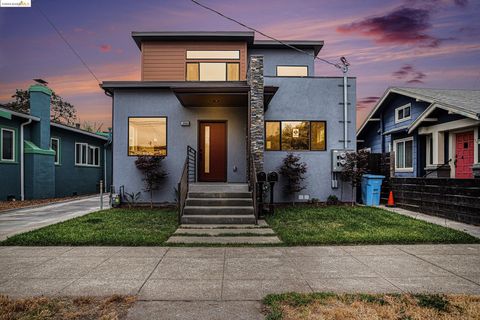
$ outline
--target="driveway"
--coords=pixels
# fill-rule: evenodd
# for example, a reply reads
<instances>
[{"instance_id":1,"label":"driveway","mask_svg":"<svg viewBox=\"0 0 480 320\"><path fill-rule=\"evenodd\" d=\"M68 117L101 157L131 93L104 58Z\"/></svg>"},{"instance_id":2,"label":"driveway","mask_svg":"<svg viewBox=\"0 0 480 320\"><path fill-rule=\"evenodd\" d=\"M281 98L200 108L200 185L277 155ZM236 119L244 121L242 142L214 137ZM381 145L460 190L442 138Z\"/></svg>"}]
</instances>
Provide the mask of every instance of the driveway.
<instances>
[{"instance_id":1,"label":"driveway","mask_svg":"<svg viewBox=\"0 0 480 320\"><path fill-rule=\"evenodd\" d=\"M260 301L266 294L292 291L303 292L323 291L380 293L385 292L428 292L480 294L480 244L470 245L406 245L261 248L184 248L146 247L0 247L0 293L15 296L48 295L65 295L69 296L122 294L137 295L139 300L129 314L129 319L227 319L231 318L262 319Z\"/></svg>"},{"instance_id":2,"label":"driveway","mask_svg":"<svg viewBox=\"0 0 480 320\"><path fill-rule=\"evenodd\" d=\"M17 209L0 214L0 241L5 239L13 235L36 229L87 214L96 211L100 209L100 196L90 197L59 203L30 208ZM104 199L104 208L108 208L108 195Z\"/></svg>"}]
</instances>

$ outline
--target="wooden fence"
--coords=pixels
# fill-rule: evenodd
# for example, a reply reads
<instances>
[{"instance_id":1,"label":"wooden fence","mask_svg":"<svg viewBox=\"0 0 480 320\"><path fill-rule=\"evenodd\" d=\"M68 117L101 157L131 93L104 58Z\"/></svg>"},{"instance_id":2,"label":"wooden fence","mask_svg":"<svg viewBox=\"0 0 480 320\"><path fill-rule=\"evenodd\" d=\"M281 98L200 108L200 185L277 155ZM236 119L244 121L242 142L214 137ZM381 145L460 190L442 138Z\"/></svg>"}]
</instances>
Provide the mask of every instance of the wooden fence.
<instances>
[{"instance_id":1,"label":"wooden fence","mask_svg":"<svg viewBox=\"0 0 480 320\"><path fill-rule=\"evenodd\" d=\"M400 207L411 210L476 225L480 225L480 179L462 179L440 178L390 178L389 185L385 186L394 193L395 204Z\"/></svg>"}]
</instances>

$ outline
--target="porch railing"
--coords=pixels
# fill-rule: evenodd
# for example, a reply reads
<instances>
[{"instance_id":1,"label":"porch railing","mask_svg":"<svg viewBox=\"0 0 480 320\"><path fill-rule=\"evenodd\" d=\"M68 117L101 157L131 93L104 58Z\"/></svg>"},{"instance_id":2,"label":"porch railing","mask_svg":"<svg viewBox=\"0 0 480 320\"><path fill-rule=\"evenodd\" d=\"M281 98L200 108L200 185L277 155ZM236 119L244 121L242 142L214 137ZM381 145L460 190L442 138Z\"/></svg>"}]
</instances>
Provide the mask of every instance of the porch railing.
<instances>
[{"instance_id":1,"label":"porch railing","mask_svg":"<svg viewBox=\"0 0 480 320\"><path fill-rule=\"evenodd\" d=\"M248 173L249 171L249 188L252 193L253 205L254 209L255 223L256 225L258 223L259 209L258 195L259 189L258 191L257 175L252 155L250 158L250 163Z\"/></svg>"},{"instance_id":2,"label":"porch railing","mask_svg":"<svg viewBox=\"0 0 480 320\"><path fill-rule=\"evenodd\" d=\"M187 153L183 167L182 173L178 185L178 221L181 225L181 218L182 218L186 200L187 198L189 187L189 183L196 182L196 172L197 154L195 149L187 145Z\"/></svg>"}]
</instances>

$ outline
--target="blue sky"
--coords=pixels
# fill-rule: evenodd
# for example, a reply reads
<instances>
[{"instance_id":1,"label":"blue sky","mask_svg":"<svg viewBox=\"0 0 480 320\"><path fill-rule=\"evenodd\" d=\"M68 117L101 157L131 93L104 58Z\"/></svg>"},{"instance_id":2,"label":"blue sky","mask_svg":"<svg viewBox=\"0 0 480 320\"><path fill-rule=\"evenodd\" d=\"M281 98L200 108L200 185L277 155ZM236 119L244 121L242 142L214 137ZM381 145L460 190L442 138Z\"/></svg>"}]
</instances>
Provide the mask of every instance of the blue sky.
<instances>
[{"instance_id":1,"label":"blue sky","mask_svg":"<svg viewBox=\"0 0 480 320\"><path fill-rule=\"evenodd\" d=\"M227 0L203 0L201 2L277 38L286 39L325 40L325 46L319 56L335 61L345 55L352 64L350 75L357 77L358 84L357 93L358 117L360 121L388 86L411 86L441 88L480 89L480 1L454 0L405 0L401 1L347 0L328 1L320 0L231 1ZM188 0L88 1L74 1L34 0L31 8L0 8L0 103L9 101L16 88L27 88L33 78L41 77L50 82L51 88L76 106L81 121L95 121L110 126L111 101L103 92L93 78L34 7L39 6L62 32L101 80L140 80L140 53L130 35L131 31L188 30L243 30L241 27L199 7ZM321 62L316 62L316 75L339 75L339 71Z\"/></svg>"}]
</instances>

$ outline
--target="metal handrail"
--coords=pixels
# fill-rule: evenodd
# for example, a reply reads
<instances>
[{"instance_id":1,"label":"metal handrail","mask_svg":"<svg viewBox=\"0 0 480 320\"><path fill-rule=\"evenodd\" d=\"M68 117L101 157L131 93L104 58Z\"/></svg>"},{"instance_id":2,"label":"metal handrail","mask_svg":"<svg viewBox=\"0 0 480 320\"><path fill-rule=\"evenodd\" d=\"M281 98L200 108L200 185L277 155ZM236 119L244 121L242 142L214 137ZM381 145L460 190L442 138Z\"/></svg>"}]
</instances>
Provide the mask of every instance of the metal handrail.
<instances>
[{"instance_id":1,"label":"metal handrail","mask_svg":"<svg viewBox=\"0 0 480 320\"><path fill-rule=\"evenodd\" d=\"M430 171L423 175L423 178L425 178L429 175L441 169L443 169L449 167L450 167L450 162L453 160L451 159L450 159L446 162L448 163L442 164L433 170Z\"/></svg>"},{"instance_id":2,"label":"metal handrail","mask_svg":"<svg viewBox=\"0 0 480 320\"><path fill-rule=\"evenodd\" d=\"M181 219L183 215L185 205L188 194L189 187L189 183L196 182L197 154L196 150L188 145L187 147L187 153L179 183L178 184L178 223L181 224Z\"/></svg>"}]
</instances>

